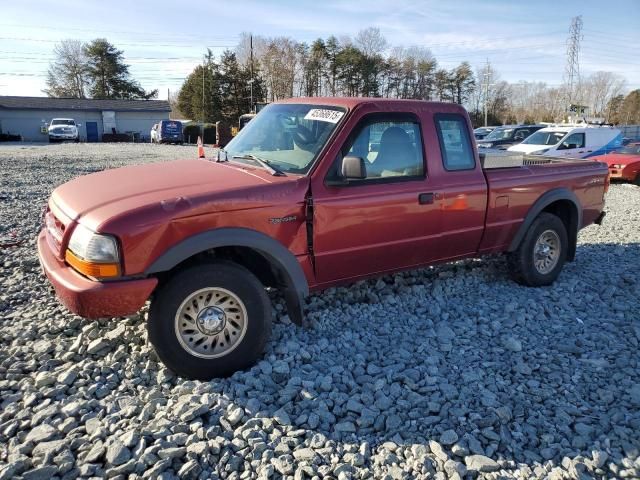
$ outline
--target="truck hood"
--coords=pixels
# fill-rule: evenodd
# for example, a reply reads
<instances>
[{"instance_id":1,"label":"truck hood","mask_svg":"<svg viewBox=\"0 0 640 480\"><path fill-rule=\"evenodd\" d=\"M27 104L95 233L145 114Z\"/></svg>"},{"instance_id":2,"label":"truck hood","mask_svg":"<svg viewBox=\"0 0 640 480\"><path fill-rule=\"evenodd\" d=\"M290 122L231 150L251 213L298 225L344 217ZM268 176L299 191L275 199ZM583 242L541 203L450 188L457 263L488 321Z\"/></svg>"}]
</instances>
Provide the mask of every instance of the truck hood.
<instances>
[{"instance_id":1,"label":"truck hood","mask_svg":"<svg viewBox=\"0 0 640 480\"><path fill-rule=\"evenodd\" d=\"M293 189L307 178L294 175L274 177L261 168L229 162L219 163L203 160L181 160L169 162L122 167L78 177L56 188L51 197L52 208L60 211L70 220L79 222L95 231L100 231L105 222L145 209L143 216L146 222L157 216L176 218L203 213L251 208L255 204L268 204L270 197L281 197L288 186Z\"/></svg>"},{"instance_id":2,"label":"truck hood","mask_svg":"<svg viewBox=\"0 0 640 480\"><path fill-rule=\"evenodd\" d=\"M547 149L553 148L556 145L544 145L522 144L514 145L508 148L508 151L521 152L527 154Z\"/></svg>"}]
</instances>

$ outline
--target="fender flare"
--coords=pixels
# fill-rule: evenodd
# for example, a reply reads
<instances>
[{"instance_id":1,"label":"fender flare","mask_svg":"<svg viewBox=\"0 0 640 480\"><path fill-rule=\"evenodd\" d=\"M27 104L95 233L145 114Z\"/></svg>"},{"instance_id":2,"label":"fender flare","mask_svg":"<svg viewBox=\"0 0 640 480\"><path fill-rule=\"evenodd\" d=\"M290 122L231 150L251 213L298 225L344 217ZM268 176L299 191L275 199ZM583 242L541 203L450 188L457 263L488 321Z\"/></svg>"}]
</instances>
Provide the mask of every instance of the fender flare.
<instances>
[{"instance_id":1,"label":"fender flare","mask_svg":"<svg viewBox=\"0 0 640 480\"><path fill-rule=\"evenodd\" d=\"M301 266L295 256L285 247L277 241L263 233L251 229L228 227L205 231L186 238L166 251L151 264L145 272L146 276L170 270L180 263L197 254L219 247L249 247L261 254L278 272L284 284L283 294L291 320L298 325L302 325L304 320L302 305L304 297L309 296L309 286Z\"/></svg>"},{"instance_id":2,"label":"fender flare","mask_svg":"<svg viewBox=\"0 0 640 480\"><path fill-rule=\"evenodd\" d=\"M575 246L577 238L577 233L582 225L582 208L579 200L575 194L567 188L561 187L546 192L538 198L530 208L521 225L512 240L507 251L512 252L518 248L530 226L539 214L547 207L553 203L560 200L566 200L572 203L575 209L577 214L576 218L577 222L574 236L568 231L569 239L569 259L573 259L575 255Z\"/></svg>"}]
</instances>

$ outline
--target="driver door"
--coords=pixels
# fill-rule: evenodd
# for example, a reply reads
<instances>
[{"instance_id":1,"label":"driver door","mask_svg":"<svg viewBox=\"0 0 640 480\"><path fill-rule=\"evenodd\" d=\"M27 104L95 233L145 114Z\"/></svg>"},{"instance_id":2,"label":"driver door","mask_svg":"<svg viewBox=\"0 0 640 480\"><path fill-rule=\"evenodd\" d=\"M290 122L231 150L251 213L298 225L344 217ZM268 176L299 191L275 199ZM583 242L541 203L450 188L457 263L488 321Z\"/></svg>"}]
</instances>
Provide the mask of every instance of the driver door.
<instances>
[{"instance_id":1,"label":"driver door","mask_svg":"<svg viewBox=\"0 0 640 480\"><path fill-rule=\"evenodd\" d=\"M438 252L436 244L440 234L441 196L435 189L434 181L427 175L423 145L423 132L420 121L414 114L389 113L366 115L358 122L340 152L323 183L313 190L314 241L313 246L317 281L321 284L334 281L355 279L425 263ZM342 157L348 155L363 158L367 177L341 185L332 184Z\"/></svg>"},{"instance_id":2,"label":"driver door","mask_svg":"<svg viewBox=\"0 0 640 480\"><path fill-rule=\"evenodd\" d=\"M585 132L577 132L567 136L557 148L556 155L559 156L569 158L580 158L586 155L585 140Z\"/></svg>"}]
</instances>

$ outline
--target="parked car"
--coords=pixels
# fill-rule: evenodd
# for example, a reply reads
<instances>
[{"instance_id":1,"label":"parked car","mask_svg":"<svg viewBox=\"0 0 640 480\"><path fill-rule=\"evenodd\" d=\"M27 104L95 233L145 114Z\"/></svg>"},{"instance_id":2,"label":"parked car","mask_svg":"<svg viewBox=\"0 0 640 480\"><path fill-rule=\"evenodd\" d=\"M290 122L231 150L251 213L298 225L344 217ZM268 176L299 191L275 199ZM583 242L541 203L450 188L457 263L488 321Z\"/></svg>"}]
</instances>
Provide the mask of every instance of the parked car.
<instances>
[{"instance_id":1,"label":"parked car","mask_svg":"<svg viewBox=\"0 0 640 480\"><path fill-rule=\"evenodd\" d=\"M478 147L483 148L493 148L503 150L505 150L509 147L520 143L529 136L540 129L544 128L544 125L518 125L514 126L505 126L496 128L485 137L477 142Z\"/></svg>"},{"instance_id":2,"label":"parked car","mask_svg":"<svg viewBox=\"0 0 640 480\"><path fill-rule=\"evenodd\" d=\"M474 132L474 137L478 140L480 140L484 138L496 128L498 128L494 126L489 126L485 127L480 127L475 129Z\"/></svg>"},{"instance_id":3,"label":"parked car","mask_svg":"<svg viewBox=\"0 0 640 480\"><path fill-rule=\"evenodd\" d=\"M608 154L590 157L590 160L602 162L607 164L609 169L610 178L613 179L628 181L640 186L640 142L630 142L625 146Z\"/></svg>"},{"instance_id":4,"label":"parked car","mask_svg":"<svg viewBox=\"0 0 640 480\"><path fill-rule=\"evenodd\" d=\"M183 127L181 121L171 120L163 120L153 126L150 133L151 143L162 143L183 144L184 142Z\"/></svg>"},{"instance_id":5,"label":"parked car","mask_svg":"<svg viewBox=\"0 0 640 480\"><path fill-rule=\"evenodd\" d=\"M621 147L623 138L622 133L618 129L608 126L581 124L580 125L556 126L547 127L539 130L519 144L508 148L509 151L573 158L586 158L607 153Z\"/></svg>"},{"instance_id":6,"label":"parked car","mask_svg":"<svg viewBox=\"0 0 640 480\"><path fill-rule=\"evenodd\" d=\"M230 374L253 364L262 352L271 332L272 308L265 287L281 290L292 323L304 325L303 300L309 292L397 271L487 254L507 253L512 276L517 282L534 287L553 284L566 262L574 260L578 230L601 219L608 176L605 164L579 161L490 169L483 168L473 144L471 121L460 105L401 100L356 98L307 98L286 100L267 106L220 152L217 161L189 160L129 166L79 177L53 190L45 215L45 225L38 239L39 260L63 304L84 318L117 317L135 313L151 298L147 327L150 339L163 363L182 376L204 379Z\"/></svg>"},{"instance_id":7,"label":"parked car","mask_svg":"<svg viewBox=\"0 0 640 480\"><path fill-rule=\"evenodd\" d=\"M78 128L82 124L76 124L75 119L65 118L53 118L47 128L49 143L61 142L68 141L79 142L79 133Z\"/></svg>"}]
</instances>

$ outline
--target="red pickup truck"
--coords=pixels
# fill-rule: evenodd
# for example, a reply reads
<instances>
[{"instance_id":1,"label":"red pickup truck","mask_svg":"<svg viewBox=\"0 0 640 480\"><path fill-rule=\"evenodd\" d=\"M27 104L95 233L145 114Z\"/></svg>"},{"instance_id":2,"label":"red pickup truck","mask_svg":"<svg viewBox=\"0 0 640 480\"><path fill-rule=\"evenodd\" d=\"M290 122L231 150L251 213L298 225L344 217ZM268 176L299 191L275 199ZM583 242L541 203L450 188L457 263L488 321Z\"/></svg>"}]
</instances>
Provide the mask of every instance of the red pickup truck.
<instances>
[{"instance_id":1,"label":"red pickup truck","mask_svg":"<svg viewBox=\"0 0 640 480\"><path fill-rule=\"evenodd\" d=\"M226 375L250 365L260 356L271 331L272 310L265 287L281 290L292 322L304 324L303 299L312 291L401 270L487 254L507 253L515 280L529 286L549 285L557 278L566 260L574 260L577 234L580 228L601 220L608 180L606 165L597 162L540 160L510 167L488 168L476 152L471 125L465 109L455 104L359 98L305 98L278 102L265 108L212 160L188 160L126 167L82 176L56 188L51 197L38 243L40 260L61 301L72 311L88 318L134 314L149 300L148 335L164 364L183 376L202 379Z\"/></svg>"}]
</instances>

